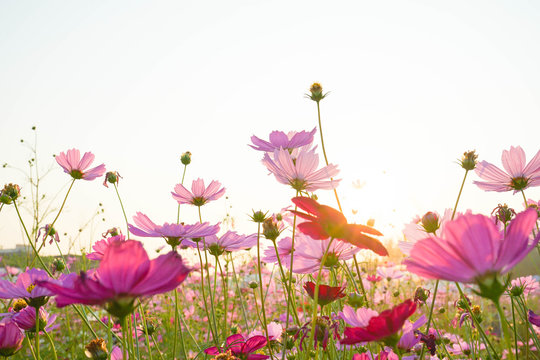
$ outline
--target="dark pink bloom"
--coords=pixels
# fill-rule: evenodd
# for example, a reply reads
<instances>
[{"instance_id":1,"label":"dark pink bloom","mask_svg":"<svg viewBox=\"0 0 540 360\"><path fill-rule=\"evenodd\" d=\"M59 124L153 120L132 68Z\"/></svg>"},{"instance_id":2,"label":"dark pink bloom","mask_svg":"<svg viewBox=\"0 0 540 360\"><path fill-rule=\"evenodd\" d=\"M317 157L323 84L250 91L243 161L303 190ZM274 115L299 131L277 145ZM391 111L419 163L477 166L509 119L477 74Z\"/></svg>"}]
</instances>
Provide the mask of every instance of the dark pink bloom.
<instances>
[{"instance_id":1,"label":"dark pink bloom","mask_svg":"<svg viewBox=\"0 0 540 360\"><path fill-rule=\"evenodd\" d=\"M467 283L479 282L483 277L506 273L525 257L536 245L540 239L540 234L531 242L529 237L538 217L535 209L529 209L517 215L511 222L504 235L504 230L500 230L491 218L481 215L465 214L448 223L441 237L431 237L418 241L411 251L410 257L404 261L409 271L424 277L452 281Z\"/></svg>"},{"instance_id":2,"label":"dark pink bloom","mask_svg":"<svg viewBox=\"0 0 540 360\"><path fill-rule=\"evenodd\" d=\"M203 179L197 178L199 179L194 180L191 187L192 191L187 190L182 184L177 184L174 189L174 192L171 193L174 199L180 204L191 204L197 206L201 206L210 201L219 199L225 192L225 188L220 189L221 183L214 180L206 188Z\"/></svg>"},{"instance_id":3,"label":"dark pink bloom","mask_svg":"<svg viewBox=\"0 0 540 360\"><path fill-rule=\"evenodd\" d=\"M30 306L28 306L18 312L14 313L12 316L13 321L23 330L31 332L35 332L36 326L36 309ZM50 315L43 307L39 307L39 329L49 331L53 328L53 325L57 317L57 314Z\"/></svg>"},{"instance_id":4,"label":"dark pink bloom","mask_svg":"<svg viewBox=\"0 0 540 360\"><path fill-rule=\"evenodd\" d=\"M94 244L92 248L94 251L86 256L88 259L92 260L101 261L106 251L111 243L116 242L121 242L126 241L125 235L118 235L116 236L112 236L108 238L98 241Z\"/></svg>"},{"instance_id":5,"label":"dark pink bloom","mask_svg":"<svg viewBox=\"0 0 540 360\"><path fill-rule=\"evenodd\" d=\"M380 341L385 341L392 337L400 331L406 321L416 310L416 303L409 299L391 309L383 311L383 312L376 316L371 317L367 326L363 327L346 327L344 333L345 338L340 341L343 344L355 344L363 342Z\"/></svg>"},{"instance_id":6,"label":"dark pink bloom","mask_svg":"<svg viewBox=\"0 0 540 360\"><path fill-rule=\"evenodd\" d=\"M104 163L89 170L88 168L94 160L95 156L90 152L86 152L81 159L79 150L77 149L66 150L66 153L62 152L58 155L55 158L57 162L64 170L64 172L70 174L75 179L93 180L98 177L102 176L106 171Z\"/></svg>"},{"instance_id":7,"label":"dark pink bloom","mask_svg":"<svg viewBox=\"0 0 540 360\"><path fill-rule=\"evenodd\" d=\"M280 183L289 185L294 189L298 191L308 191L312 192L319 189L332 189L338 186L340 180L332 180L339 172L336 165L330 164L317 170L319 159L317 154L312 150L301 150L295 159L287 150L279 149L274 151L273 160L266 152L262 161L267 168L276 178Z\"/></svg>"},{"instance_id":8,"label":"dark pink bloom","mask_svg":"<svg viewBox=\"0 0 540 360\"><path fill-rule=\"evenodd\" d=\"M224 348L211 347L204 350L205 353L211 355L217 355L230 351L235 356L248 360L261 360L268 359L270 356L254 353L254 352L266 346L267 341L265 336L259 336L257 335L244 340L244 335L238 334L230 335L226 340L226 347Z\"/></svg>"},{"instance_id":9,"label":"dark pink bloom","mask_svg":"<svg viewBox=\"0 0 540 360\"><path fill-rule=\"evenodd\" d=\"M138 227L128 224L129 230L133 235L144 237L164 237L171 246L178 246L182 240L187 239L211 236L217 234L220 228L218 224L212 226L207 223L197 223L193 225L188 225L173 223L165 223L162 225L157 225L150 220L147 216L137 211L137 215L133 217L135 223Z\"/></svg>"},{"instance_id":10,"label":"dark pink bloom","mask_svg":"<svg viewBox=\"0 0 540 360\"><path fill-rule=\"evenodd\" d=\"M538 327L540 327L540 315L535 314L532 310L529 310L528 313L528 319L530 323Z\"/></svg>"},{"instance_id":11,"label":"dark pink bloom","mask_svg":"<svg viewBox=\"0 0 540 360\"><path fill-rule=\"evenodd\" d=\"M110 244L97 270L91 273L82 273L78 276L71 276L69 281L60 284L49 281L41 281L37 283L52 292L56 295L56 303L58 307L79 303L90 305L106 305L106 309L112 314L121 318L131 313L136 298L167 292L174 289L184 281L190 271L184 264L180 255L175 252L170 252L155 259L150 260L141 243L133 240L128 240L124 242L114 242Z\"/></svg>"},{"instance_id":12,"label":"dark pink bloom","mask_svg":"<svg viewBox=\"0 0 540 360\"><path fill-rule=\"evenodd\" d=\"M504 150L502 156L502 162L505 172L492 164L485 161L478 163L475 170L476 174L485 181L474 181L482 190L502 192L514 190L514 193L523 189L540 185L540 150L527 165L526 160L525 153L520 146L515 147L511 146L509 150Z\"/></svg>"},{"instance_id":13,"label":"dark pink bloom","mask_svg":"<svg viewBox=\"0 0 540 360\"><path fill-rule=\"evenodd\" d=\"M7 357L12 355L21 349L24 338L24 334L20 328L12 321L7 321L5 322L0 322L0 356L4 356Z\"/></svg>"},{"instance_id":14,"label":"dark pink bloom","mask_svg":"<svg viewBox=\"0 0 540 360\"><path fill-rule=\"evenodd\" d=\"M273 152L282 148L289 151L311 144L313 142L314 134L317 132L315 127L311 132L304 131L296 132L292 131L287 134L281 131L274 131L270 133L268 142L255 136L250 137L253 145L248 145L256 150L268 152Z\"/></svg>"}]
</instances>

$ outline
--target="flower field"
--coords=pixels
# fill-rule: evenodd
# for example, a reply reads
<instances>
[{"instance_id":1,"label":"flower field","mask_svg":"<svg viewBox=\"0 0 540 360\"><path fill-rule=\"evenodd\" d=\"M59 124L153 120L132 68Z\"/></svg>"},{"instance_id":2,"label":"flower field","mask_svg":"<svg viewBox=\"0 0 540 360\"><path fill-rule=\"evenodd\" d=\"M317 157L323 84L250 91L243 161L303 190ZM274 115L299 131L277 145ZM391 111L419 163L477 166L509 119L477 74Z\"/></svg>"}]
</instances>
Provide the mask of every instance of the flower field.
<instances>
[{"instance_id":1,"label":"flower field","mask_svg":"<svg viewBox=\"0 0 540 360\"><path fill-rule=\"evenodd\" d=\"M193 155L187 151L180 156L181 182L171 189L152 189L168 193L177 210L166 223L160 223L143 208L133 214L125 213L122 183L129 182L90 153L74 149L62 150L54 159L70 182L46 223L40 211L36 177L30 175L28 184L6 183L0 194L0 217L9 211L16 213L28 252L24 259L5 254L0 263L0 357L12 359L214 359L218 360L307 359L381 360L446 359L540 359L540 245L540 201L526 197L529 188L540 186L540 152L526 155L520 146L501 149L502 161L483 159L474 151L465 151L454 168L464 179L455 186L456 200L445 209L426 209L408 224L401 224L403 234L398 244L390 241L372 220L362 225L347 219L340 200L340 169L327 157L320 113L327 95L320 84L313 83L306 96L318 110L311 129L299 131L280 130L246 137L251 151L259 153L262 164L253 164L250 171L268 172L276 181L275 189L291 195L279 213L258 209L250 211L251 231L242 234L230 223L206 216L205 209L208 203L224 201L227 188L216 179L203 179L189 171ZM116 196L125 221L110 229L100 229L89 253L62 254L57 223L78 181L108 187ZM471 191L512 192L523 205L519 209L500 204L491 213L477 214L459 205L465 186ZM147 238L159 239L163 245L156 254L144 248ZM198 215L197 222L184 222L183 215L188 212ZM320 193L332 194L332 202L319 201ZM44 249L55 248L56 256L44 256ZM30 206L32 217L21 209Z\"/></svg>"}]
</instances>

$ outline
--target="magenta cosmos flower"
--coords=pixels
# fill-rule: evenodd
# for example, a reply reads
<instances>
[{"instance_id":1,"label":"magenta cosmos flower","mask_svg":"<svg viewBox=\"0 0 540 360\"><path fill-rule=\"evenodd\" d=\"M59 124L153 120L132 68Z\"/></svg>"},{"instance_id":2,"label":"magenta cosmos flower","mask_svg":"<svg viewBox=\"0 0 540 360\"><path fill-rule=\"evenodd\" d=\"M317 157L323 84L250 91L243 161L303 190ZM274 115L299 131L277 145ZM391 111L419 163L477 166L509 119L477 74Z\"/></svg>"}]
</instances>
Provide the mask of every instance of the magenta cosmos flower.
<instances>
[{"instance_id":1,"label":"magenta cosmos flower","mask_svg":"<svg viewBox=\"0 0 540 360\"><path fill-rule=\"evenodd\" d=\"M192 182L191 192L185 188L182 184L177 184L174 189L174 192L171 193L174 199L180 204L191 204L200 207L210 201L219 199L225 192L225 188L220 189L221 183L214 180L206 188L203 179L198 178Z\"/></svg>"},{"instance_id":2,"label":"magenta cosmos flower","mask_svg":"<svg viewBox=\"0 0 540 360\"><path fill-rule=\"evenodd\" d=\"M253 145L248 145L256 150L268 152L273 152L282 148L290 152L294 149L309 145L313 142L314 134L317 132L315 127L311 132L304 131L296 132L297 131L292 131L286 134L281 131L274 131L270 133L268 142L255 136L250 137Z\"/></svg>"},{"instance_id":3,"label":"magenta cosmos flower","mask_svg":"<svg viewBox=\"0 0 540 360\"><path fill-rule=\"evenodd\" d=\"M502 163L506 173L492 164L485 161L478 163L475 171L477 175L485 181L474 181L482 190L502 192L514 190L515 193L526 188L540 185L540 150L527 165L526 160L525 153L521 147L511 147L510 150L504 150L502 156Z\"/></svg>"},{"instance_id":4,"label":"magenta cosmos flower","mask_svg":"<svg viewBox=\"0 0 540 360\"><path fill-rule=\"evenodd\" d=\"M13 283L7 280L0 280L0 298L7 299L23 298L30 305L34 307L39 307L45 304L50 296L54 295L54 293L43 287L38 285L39 281L51 280L46 271L39 269L32 268L27 270L19 275L15 283Z\"/></svg>"},{"instance_id":5,"label":"magenta cosmos flower","mask_svg":"<svg viewBox=\"0 0 540 360\"><path fill-rule=\"evenodd\" d=\"M20 328L12 321L8 321L4 322L0 322L0 356L8 357L11 356L21 349L24 338L24 334Z\"/></svg>"},{"instance_id":6,"label":"magenta cosmos flower","mask_svg":"<svg viewBox=\"0 0 540 360\"><path fill-rule=\"evenodd\" d=\"M124 242L114 242L109 245L98 268L92 273L82 273L77 276L71 276L70 281L63 284L47 281L39 281L39 285L56 294L56 303L59 308L72 304L105 305L108 312L121 319L133 311L135 298L167 292L174 289L184 281L191 269L185 266L180 255L172 251L155 259L150 260L141 243L133 240L128 240Z\"/></svg>"},{"instance_id":7,"label":"magenta cosmos flower","mask_svg":"<svg viewBox=\"0 0 540 360\"><path fill-rule=\"evenodd\" d=\"M64 170L64 172L70 174L75 179L93 180L98 177L102 176L106 171L104 163L91 169L88 168L94 160L95 156L90 152L86 152L81 159L79 150L77 149L66 150L66 153L62 152L54 158L57 162Z\"/></svg>"},{"instance_id":8,"label":"magenta cosmos flower","mask_svg":"<svg viewBox=\"0 0 540 360\"><path fill-rule=\"evenodd\" d=\"M266 152L262 162L280 183L289 185L294 189L298 191L307 191L312 192L319 189L332 189L338 186L340 180L330 180L339 173L336 165L330 164L317 170L319 158L314 150L303 150L299 152L297 158L293 159L292 155L285 149L274 150L274 156L273 160Z\"/></svg>"},{"instance_id":9,"label":"magenta cosmos flower","mask_svg":"<svg viewBox=\"0 0 540 360\"><path fill-rule=\"evenodd\" d=\"M482 283L493 282L493 278L498 274L503 274L509 271L529 253L536 245L540 239L540 233L532 242L529 237L538 217L535 209L529 209L517 215L510 223L505 235L489 216L469 214L459 216L456 220L448 222L444 232L441 237L433 237L424 239L417 242L411 251L410 257L403 262L409 271L424 277L429 278L468 283L478 282L482 290Z\"/></svg>"},{"instance_id":10,"label":"magenta cosmos flower","mask_svg":"<svg viewBox=\"0 0 540 360\"><path fill-rule=\"evenodd\" d=\"M162 225L157 225L154 223L144 214L137 212L136 216L133 217L135 223L138 227L128 224L129 231L136 236L147 237L161 237L165 239L170 246L177 247L185 239L197 238L211 236L217 234L220 228L219 224L213 225L209 225L209 223L197 223L193 225L188 225L173 223L165 223Z\"/></svg>"},{"instance_id":11,"label":"magenta cosmos flower","mask_svg":"<svg viewBox=\"0 0 540 360\"><path fill-rule=\"evenodd\" d=\"M204 350L205 353L211 355L218 355L222 354L233 355L229 358L234 358L233 356L239 357L246 360L264 360L269 358L269 356L261 354L257 354L254 352L266 346L267 341L265 336L260 336L256 335L245 340L243 335L239 334L230 335L226 340L226 347L224 348L211 347Z\"/></svg>"}]
</instances>

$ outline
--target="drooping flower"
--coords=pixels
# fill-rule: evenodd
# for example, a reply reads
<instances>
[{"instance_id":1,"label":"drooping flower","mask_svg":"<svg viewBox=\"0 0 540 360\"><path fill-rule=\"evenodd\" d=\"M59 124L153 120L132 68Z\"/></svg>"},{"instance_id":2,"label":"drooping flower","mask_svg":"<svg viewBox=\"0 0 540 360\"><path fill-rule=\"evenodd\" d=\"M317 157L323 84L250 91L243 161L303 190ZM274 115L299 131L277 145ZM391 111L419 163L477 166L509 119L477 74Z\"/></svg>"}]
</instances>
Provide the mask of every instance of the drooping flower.
<instances>
[{"instance_id":1,"label":"drooping flower","mask_svg":"<svg viewBox=\"0 0 540 360\"><path fill-rule=\"evenodd\" d=\"M529 236L538 216L534 209L529 209L515 216L504 234L504 230L500 230L491 218L481 215L465 214L448 223L442 237L430 238L418 241L412 249L410 257L403 262L409 271L424 277L429 278L468 283L478 282L483 292L483 284L498 284L496 277L509 271L533 249L540 239L540 234L533 241L529 241ZM502 284L496 291L502 290L498 297L505 290ZM498 295L494 293L487 297L493 298Z\"/></svg>"},{"instance_id":2,"label":"drooping flower","mask_svg":"<svg viewBox=\"0 0 540 360\"><path fill-rule=\"evenodd\" d=\"M343 311L339 312L340 318L347 324L353 327L364 327L368 326L370 319L375 316L378 316L378 312L369 308L364 308L362 307L355 310L353 307L346 305L343 307Z\"/></svg>"},{"instance_id":3,"label":"drooping flower","mask_svg":"<svg viewBox=\"0 0 540 360\"><path fill-rule=\"evenodd\" d=\"M77 276L71 276L70 281L60 284L50 281L39 281L37 284L56 294L56 303L58 307L63 307L71 304L106 305L106 310L113 315L121 318L132 312L135 298L149 296L170 291L182 283L190 271L184 264L180 255L173 251L150 260L141 243L133 240L128 240L124 242L114 242L110 244L99 266L94 272L88 273L83 272Z\"/></svg>"},{"instance_id":4,"label":"drooping flower","mask_svg":"<svg viewBox=\"0 0 540 360\"><path fill-rule=\"evenodd\" d=\"M48 224L44 226L40 228L39 228L36 240L37 243L37 241L41 235L42 230L44 233L42 239L43 245L44 245L48 237L49 239L49 244L53 244L53 241L60 242L59 236L57 231L52 227L51 228L51 224Z\"/></svg>"},{"instance_id":5,"label":"drooping flower","mask_svg":"<svg viewBox=\"0 0 540 360\"><path fill-rule=\"evenodd\" d=\"M90 152L86 152L81 159L79 149L71 149L66 151L66 153L62 152L54 158L63 169L65 173L70 174L74 179L93 180L103 175L106 171L104 163L91 169L88 168L94 160L95 156Z\"/></svg>"},{"instance_id":6,"label":"drooping flower","mask_svg":"<svg viewBox=\"0 0 540 360\"><path fill-rule=\"evenodd\" d=\"M219 355L230 351L232 355L248 360L264 360L270 357L262 354L254 353L258 350L266 346L267 341L265 336L258 336L258 335L245 339L243 335L239 334L230 335L226 340L226 344L225 348L210 347L204 350L205 353L209 355Z\"/></svg>"},{"instance_id":7,"label":"drooping flower","mask_svg":"<svg viewBox=\"0 0 540 360\"><path fill-rule=\"evenodd\" d=\"M286 134L281 131L274 131L270 133L268 142L255 136L250 137L253 145L248 145L256 150L273 153L275 150L284 149L290 152L295 149L303 147L312 143L317 128L314 128L311 132L303 131L298 132L294 131L289 132Z\"/></svg>"},{"instance_id":8,"label":"drooping flower","mask_svg":"<svg viewBox=\"0 0 540 360\"><path fill-rule=\"evenodd\" d=\"M294 189L298 191L307 191L312 192L321 189L333 189L337 187L340 180L332 180L339 172L336 165L330 164L317 170L319 159L314 150L304 150L299 152L295 159L286 149L274 150L273 160L266 152L262 161L267 168L276 178L281 184L289 185Z\"/></svg>"},{"instance_id":9,"label":"drooping flower","mask_svg":"<svg viewBox=\"0 0 540 360\"><path fill-rule=\"evenodd\" d=\"M316 201L307 197L296 197L291 200L300 208L308 213L290 211L308 221L298 224L298 230L316 240L321 240L329 238L338 239L364 249L368 249L382 256L388 256L388 251L380 241L365 234L378 235L383 235L378 231L371 227L358 224L348 224L346 219L342 213L335 209L325 205L321 205Z\"/></svg>"},{"instance_id":10,"label":"drooping flower","mask_svg":"<svg viewBox=\"0 0 540 360\"><path fill-rule=\"evenodd\" d=\"M9 299L23 298L30 305L34 307L39 307L45 304L50 296L54 295L54 293L38 284L41 281L47 280L51 279L45 270L33 268L27 270L19 275L15 283L13 283L7 280L0 280L0 298Z\"/></svg>"},{"instance_id":11,"label":"drooping flower","mask_svg":"<svg viewBox=\"0 0 540 360\"><path fill-rule=\"evenodd\" d=\"M502 162L505 172L492 164L485 161L478 163L475 171L477 175L485 181L474 181L482 190L502 192L513 190L515 193L529 187L540 186L540 150L527 165L526 158L524 150L519 146L515 147L511 146L509 150L504 150L502 154Z\"/></svg>"},{"instance_id":12,"label":"drooping flower","mask_svg":"<svg viewBox=\"0 0 540 360\"><path fill-rule=\"evenodd\" d=\"M93 252L88 254L86 257L90 260L101 261L106 251L112 242L122 242L126 241L125 235L121 235L112 236L105 239L100 240L95 243L92 248Z\"/></svg>"},{"instance_id":13,"label":"drooping flower","mask_svg":"<svg viewBox=\"0 0 540 360\"><path fill-rule=\"evenodd\" d=\"M13 321L23 330L30 332L35 332L36 328L36 309L30 306L28 306L18 312L13 313L12 316ZM57 316L56 314L50 315L43 307L39 307L39 327L40 331L44 330L48 332L53 328Z\"/></svg>"},{"instance_id":14,"label":"drooping flower","mask_svg":"<svg viewBox=\"0 0 540 360\"><path fill-rule=\"evenodd\" d=\"M345 291L345 287L337 286L339 287L335 287L319 284L318 300L318 304L322 306L329 304L338 299L345 297L347 295L343 292ZM314 299L315 293L315 289L316 285L313 281L308 281L303 286L306 291L311 298Z\"/></svg>"},{"instance_id":15,"label":"drooping flower","mask_svg":"<svg viewBox=\"0 0 540 360\"><path fill-rule=\"evenodd\" d=\"M398 339L394 336L401 330L405 322L416 310L416 304L410 299L390 309L384 311L377 316L372 317L369 321L368 325L363 327L346 327L344 333L345 338L340 341L343 344L356 344L361 342L382 341L389 344L396 343Z\"/></svg>"},{"instance_id":16,"label":"drooping flower","mask_svg":"<svg viewBox=\"0 0 540 360\"><path fill-rule=\"evenodd\" d=\"M11 356L21 349L24 338L24 334L22 330L12 321L8 321L4 322L0 322L0 356L8 357Z\"/></svg>"},{"instance_id":17,"label":"drooping flower","mask_svg":"<svg viewBox=\"0 0 540 360\"><path fill-rule=\"evenodd\" d=\"M188 225L173 223L165 223L162 225L157 225L154 223L144 214L137 212L136 216L133 217L135 223L138 227L128 224L129 231L136 236L147 237L161 237L165 239L169 245L174 247L177 246L185 239L204 237L215 235L219 230L219 224L213 225L212 226L207 223L197 223L193 225Z\"/></svg>"},{"instance_id":18,"label":"drooping flower","mask_svg":"<svg viewBox=\"0 0 540 360\"><path fill-rule=\"evenodd\" d=\"M116 171L110 171L105 174L103 185L108 188L108 183L114 184L118 184L120 179L122 176Z\"/></svg>"},{"instance_id":19,"label":"drooping flower","mask_svg":"<svg viewBox=\"0 0 540 360\"><path fill-rule=\"evenodd\" d=\"M221 183L215 180L211 181L207 188L205 187L203 179L198 178L192 182L191 192L185 188L182 184L177 184L174 189L174 192L171 193L174 199L180 204L191 204L199 207L210 201L219 199L225 192L225 188L220 189Z\"/></svg>"},{"instance_id":20,"label":"drooping flower","mask_svg":"<svg viewBox=\"0 0 540 360\"><path fill-rule=\"evenodd\" d=\"M229 252L249 249L256 245L257 241L257 234L246 235L240 235L233 231L228 231L220 237L213 235L204 238L204 242L205 248L213 255L218 256L227 251ZM182 244L196 248L198 246L191 240L185 240Z\"/></svg>"}]
</instances>

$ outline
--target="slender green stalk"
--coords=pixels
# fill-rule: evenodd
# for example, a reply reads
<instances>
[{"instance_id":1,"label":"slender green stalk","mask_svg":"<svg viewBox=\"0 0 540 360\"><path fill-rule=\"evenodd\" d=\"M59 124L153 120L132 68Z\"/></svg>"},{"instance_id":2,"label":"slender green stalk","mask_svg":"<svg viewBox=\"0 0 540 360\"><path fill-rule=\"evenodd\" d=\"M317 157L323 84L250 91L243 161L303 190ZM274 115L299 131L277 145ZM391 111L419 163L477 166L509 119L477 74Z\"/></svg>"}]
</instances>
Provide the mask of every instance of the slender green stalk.
<instances>
[{"instance_id":1,"label":"slender green stalk","mask_svg":"<svg viewBox=\"0 0 540 360\"><path fill-rule=\"evenodd\" d=\"M31 342L29 338L25 336L24 339L27 343L32 355L33 359L36 360L37 360L35 352L31 344Z\"/></svg>"},{"instance_id":2,"label":"slender green stalk","mask_svg":"<svg viewBox=\"0 0 540 360\"><path fill-rule=\"evenodd\" d=\"M40 257L38 252L34 244L34 243L30 237L26 227L18 209L18 207L15 200L14 202L13 200L14 207L15 209L22 226L29 242L34 252L35 256L36 257L37 257L43 268L45 270L50 274L50 273L42 258Z\"/></svg>"},{"instance_id":3,"label":"slender green stalk","mask_svg":"<svg viewBox=\"0 0 540 360\"><path fill-rule=\"evenodd\" d=\"M291 290L287 283L287 279L284 271L283 268L280 256L278 250L277 245L275 241L272 241L275 250L282 281L282 283L286 290L288 298L287 300L289 300L293 295ZM300 325L300 323L298 315L296 309L293 307L292 309L292 313L294 317L295 321L297 325ZM287 301L287 306L293 306L293 305L294 304L289 304L289 301Z\"/></svg>"},{"instance_id":4,"label":"slender green stalk","mask_svg":"<svg viewBox=\"0 0 540 360\"><path fill-rule=\"evenodd\" d=\"M214 341L216 346L219 347L219 341L217 338L217 336L214 332L214 328L212 324L210 313L208 309L208 305L206 299L205 289L204 278L204 266L200 249L199 244L199 242L195 242L197 243L197 250L200 263L201 279L201 291L206 315L208 319L208 321L210 325L209 327L212 334L213 340Z\"/></svg>"},{"instance_id":5,"label":"slender green stalk","mask_svg":"<svg viewBox=\"0 0 540 360\"><path fill-rule=\"evenodd\" d=\"M177 224L180 223L180 204L178 204L177 217ZM187 167L187 165L184 165L183 176L182 174L181 184L183 185L185 175Z\"/></svg>"},{"instance_id":6,"label":"slender green stalk","mask_svg":"<svg viewBox=\"0 0 540 360\"><path fill-rule=\"evenodd\" d=\"M263 326L267 342L268 349L271 351L270 343L268 335L268 331L267 324L265 309L265 300L263 292L263 288L262 275L261 267L260 248L260 222L258 222L257 239L257 267L259 279L259 285L261 301L261 308L263 317Z\"/></svg>"},{"instance_id":7,"label":"slender green stalk","mask_svg":"<svg viewBox=\"0 0 540 360\"><path fill-rule=\"evenodd\" d=\"M244 304L244 298L241 292L239 285L237 276L235 271L234 262L232 258L232 254L228 254L230 255L232 271L233 271L233 279L235 283L242 310L243 315L246 326L246 332L249 333L249 326L248 319L246 311Z\"/></svg>"},{"instance_id":8,"label":"slender green stalk","mask_svg":"<svg viewBox=\"0 0 540 360\"><path fill-rule=\"evenodd\" d=\"M514 300L512 296L510 296L511 304L512 315L513 327L514 336L515 354L516 360L518 360L519 359L518 354L518 346L517 341L518 343L517 334L517 330L515 317Z\"/></svg>"},{"instance_id":9,"label":"slender green stalk","mask_svg":"<svg viewBox=\"0 0 540 360\"><path fill-rule=\"evenodd\" d=\"M165 360L163 356L161 351L160 351L155 337L153 333L151 337L155 347L158 351L158 353L160 357L161 360Z\"/></svg>"},{"instance_id":10,"label":"slender green stalk","mask_svg":"<svg viewBox=\"0 0 540 360\"><path fill-rule=\"evenodd\" d=\"M146 318L144 310L142 306L142 304L140 304L139 311L143 325L143 329L145 334L145 340L146 342L149 359L152 360L152 351L148 333L148 330Z\"/></svg>"},{"instance_id":11,"label":"slender green stalk","mask_svg":"<svg viewBox=\"0 0 540 360\"><path fill-rule=\"evenodd\" d=\"M508 356L510 360L514 360L514 356L512 350L510 339L510 333L508 329L508 326L505 315L500 305L499 301L494 301L496 308L498 312L501 324L504 339L503 339L508 352ZM517 352L517 348L516 346L516 350Z\"/></svg>"},{"instance_id":12,"label":"slender green stalk","mask_svg":"<svg viewBox=\"0 0 540 360\"><path fill-rule=\"evenodd\" d=\"M40 358L40 343L39 339L40 327L39 329L40 320L39 322L40 316L39 311L39 307L38 307L36 308L35 309L36 313L35 322L35 344L36 358L39 360Z\"/></svg>"},{"instance_id":13,"label":"slender green stalk","mask_svg":"<svg viewBox=\"0 0 540 360\"><path fill-rule=\"evenodd\" d=\"M51 348L53 352L54 360L58 360L58 359L55 347L54 342L48 333L44 330L43 331L51 346Z\"/></svg>"},{"instance_id":14,"label":"slender green stalk","mask_svg":"<svg viewBox=\"0 0 540 360\"><path fill-rule=\"evenodd\" d=\"M127 354L128 353L127 348L126 339L128 330L127 321L127 317L125 316L120 319L121 320L122 332L122 343L123 359L128 359Z\"/></svg>"},{"instance_id":15,"label":"slender green stalk","mask_svg":"<svg viewBox=\"0 0 540 360\"><path fill-rule=\"evenodd\" d=\"M125 210L123 203L119 194L118 188L116 182L112 184L113 185L119 201L123 215L125 219L126 225L127 234L127 238L131 237L130 236L130 235L127 216Z\"/></svg>"},{"instance_id":16,"label":"slender green stalk","mask_svg":"<svg viewBox=\"0 0 540 360\"><path fill-rule=\"evenodd\" d=\"M225 274L224 273L218 256L216 256L216 268L219 267L221 277L224 296L224 310L223 325L224 333L227 334L228 332L228 325L227 321L228 309L228 288Z\"/></svg>"},{"instance_id":17,"label":"slender green stalk","mask_svg":"<svg viewBox=\"0 0 540 360\"><path fill-rule=\"evenodd\" d=\"M315 339L315 330L317 322L318 302L319 291L319 287L322 275L323 268L326 261L327 257L330 247L334 240L334 238L331 238L323 255L319 268L317 276L314 294L313 303L313 309L311 323L311 327L310 340L308 344L313 344L315 347L314 337Z\"/></svg>"}]
</instances>

